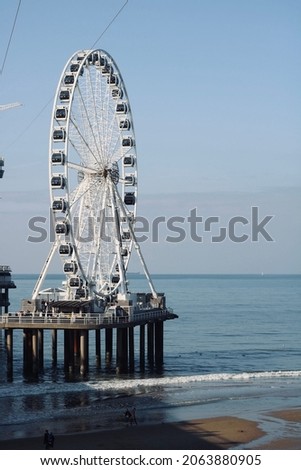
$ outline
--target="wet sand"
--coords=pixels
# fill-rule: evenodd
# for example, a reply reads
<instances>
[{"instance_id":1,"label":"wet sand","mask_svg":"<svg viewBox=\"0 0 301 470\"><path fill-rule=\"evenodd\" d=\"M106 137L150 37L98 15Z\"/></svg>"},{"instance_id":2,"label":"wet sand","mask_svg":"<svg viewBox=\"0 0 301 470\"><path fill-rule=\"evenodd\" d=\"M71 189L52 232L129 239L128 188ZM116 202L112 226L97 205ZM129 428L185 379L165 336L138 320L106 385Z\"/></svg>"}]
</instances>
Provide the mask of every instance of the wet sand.
<instances>
[{"instance_id":1,"label":"wet sand","mask_svg":"<svg viewBox=\"0 0 301 470\"><path fill-rule=\"evenodd\" d=\"M165 423L153 425L142 425L125 426L121 429L103 431L56 435L55 444L55 449L60 450L110 450L114 449L123 450L152 450L183 449L187 450L200 449L228 449L254 440L265 434L259 428L256 422L234 417L221 417L209 419L187 421L172 423ZM23 439L5 440L0 441L0 449L13 450L43 450L43 436L38 437L31 437Z\"/></svg>"},{"instance_id":2,"label":"wet sand","mask_svg":"<svg viewBox=\"0 0 301 470\"><path fill-rule=\"evenodd\" d=\"M301 450L301 409L292 409L288 410L281 410L272 412L267 415L278 419L283 421L282 426L287 427L287 435L292 434L290 425L293 423L297 423L300 424L300 432L297 437L293 436L278 438L273 440L267 444L260 447L260 449L273 450ZM256 449L256 447L253 448Z\"/></svg>"},{"instance_id":3,"label":"wet sand","mask_svg":"<svg viewBox=\"0 0 301 470\"><path fill-rule=\"evenodd\" d=\"M128 425L124 424L120 429L91 431L62 434L57 433L56 436L54 449L59 450L179 450L191 450L245 449L296 450L301 449L301 433L297 434L301 423L301 409L273 411L266 414L267 422L271 419L279 423L279 437L275 432L270 437L263 420L260 422L228 416L169 423ZM39 435L20 439L0 440L0 450L44 450L43 435ZM290 426L297 422L297 430ZM286 432L283 437L283 428Z\"/></svg>"}]
</instances>

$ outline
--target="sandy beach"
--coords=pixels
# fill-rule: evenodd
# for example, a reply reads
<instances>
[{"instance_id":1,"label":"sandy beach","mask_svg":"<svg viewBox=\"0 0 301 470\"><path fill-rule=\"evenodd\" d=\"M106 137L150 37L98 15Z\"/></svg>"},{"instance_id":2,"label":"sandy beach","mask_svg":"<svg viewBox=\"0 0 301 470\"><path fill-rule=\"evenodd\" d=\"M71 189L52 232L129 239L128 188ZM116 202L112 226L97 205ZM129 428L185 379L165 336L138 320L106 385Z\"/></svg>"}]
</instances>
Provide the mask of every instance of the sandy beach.
<instances>
[{"instance_id":1,"label":"sandy beach","mask_svg":"<svg viewBox=\"0 0 301 470\"><path fill-rule=\"evenodd\" d=\"M69 434L56 434L55 445L55 450L165 450L183 449L188 450L233 449L237 448L244 449L244 445L249 449L263 449L294 450L301 449L301 437L296 436L295 431L283 437L280 433L279 438L270 440L268 434L258 422L231 416L225 416L206 419L200 419L170 423L163 423L152 425L128 425L116 430L106 430ZM0 441L0 450L44 450L43 435L26 438ZM281 420L282 424L301 423L301 409L285 410L268 414L267 419ZM259 446L260 438L265 438L265 442Z\"/></svg>"}]
</instances>

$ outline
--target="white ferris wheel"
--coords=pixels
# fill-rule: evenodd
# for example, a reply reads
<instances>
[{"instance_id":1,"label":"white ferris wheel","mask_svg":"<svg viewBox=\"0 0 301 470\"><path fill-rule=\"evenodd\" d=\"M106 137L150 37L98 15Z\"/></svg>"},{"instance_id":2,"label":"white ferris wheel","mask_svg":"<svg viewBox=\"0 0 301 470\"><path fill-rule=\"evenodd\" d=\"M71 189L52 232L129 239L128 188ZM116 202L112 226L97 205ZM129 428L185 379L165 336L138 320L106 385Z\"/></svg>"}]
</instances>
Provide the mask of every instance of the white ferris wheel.
<instances>
[{"instance_id":1,"label":"white ferris wheel","mask_svg":"<svg viewBox=\"0 0 301 470\"><path fill-rule=\"evenodd\" d=\"M54 253L58 252L62 262L62 270L66 276L65 289L65 300L104 298L113 294L126 294L127 288L126 274L133 248L137 250L152 292L156 296L153 286L134 233L138 192L137 155L133 120L130 103L122 76L114 60L105 50L79 50L68 61L62 72L56 92L52 114L49 147L49 178L51 211L55 238L33 293L33 298L37 297Z\"/></svg>"}]
</instances>

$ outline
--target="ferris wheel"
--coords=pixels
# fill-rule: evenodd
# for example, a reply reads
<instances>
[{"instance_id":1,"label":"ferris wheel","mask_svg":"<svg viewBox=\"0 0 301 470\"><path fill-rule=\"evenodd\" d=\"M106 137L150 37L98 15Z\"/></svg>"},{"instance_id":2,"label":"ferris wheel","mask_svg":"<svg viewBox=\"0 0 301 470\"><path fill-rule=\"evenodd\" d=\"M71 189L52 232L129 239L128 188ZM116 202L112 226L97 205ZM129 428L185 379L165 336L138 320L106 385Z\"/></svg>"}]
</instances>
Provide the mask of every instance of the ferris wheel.
<instances>
[{"instance_id":1,"label":"ferris wheel","mask_svg":"<svg viewBox=\"0 0 301 470\"><path fill-rule=\"evenodd\" d=\"M58 252L62 262L62 269L66 277L66 299L71 299L103 297L116 293L123 294L127 292L126 273L134 245L137 250L148 278L146 267L134 235L138 190L137 157L133 119L129 100L122 76L114 60L106 51L98 49L77 51L68 61L61 75L55 96L50 129L49 150L49 181L51 210L55 240L35 288L33 298L37 295L54 252Z\"/></svg>"}]
</instances>

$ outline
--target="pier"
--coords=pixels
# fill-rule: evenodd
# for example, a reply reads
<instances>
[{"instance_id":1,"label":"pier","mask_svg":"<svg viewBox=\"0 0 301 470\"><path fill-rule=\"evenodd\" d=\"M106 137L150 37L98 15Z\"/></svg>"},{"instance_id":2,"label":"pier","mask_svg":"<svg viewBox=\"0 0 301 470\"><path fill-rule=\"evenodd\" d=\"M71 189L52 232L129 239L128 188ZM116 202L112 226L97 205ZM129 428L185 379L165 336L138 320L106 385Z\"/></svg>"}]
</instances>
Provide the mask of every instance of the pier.
<instances>
[{"instance_id":1,"label":"pier","mask_svg":"<svg viewBox=\"0 0 301 470\"><path fill-rule=\"evenodd\" d=\"M170 309L141 312L131 317L127 316L120 316L104 317L100 315L96 316L78 316L58 314L52 314L48 315L41 312L26 314L22 312L14 313L5 313L0 316L0 329L5 329L5 341L7 353L7 367L8 377L12 377L13 373L14 341L14 330L23 330L23 362L24 372L28 374L37 374L43 369L44 359L44 334L46 330L51 330L51 353L53 366L57 366L58 336L58 331L63 330L63 357L65 373L70 375L77 373L83 376L88 374L91 350L89 346L89 340L93 333L95 346L94 357L94 364L100 368L108 368L114 362L117 374L135 371L135 365L143 371L147 362L149 367L161 368L163 364L163 336L164 322L178 317ZM139 360L135 362L135 337L138 342ZM137 335L134 334L134 328L138 329Z\"/></svg>"}]
</instances>

